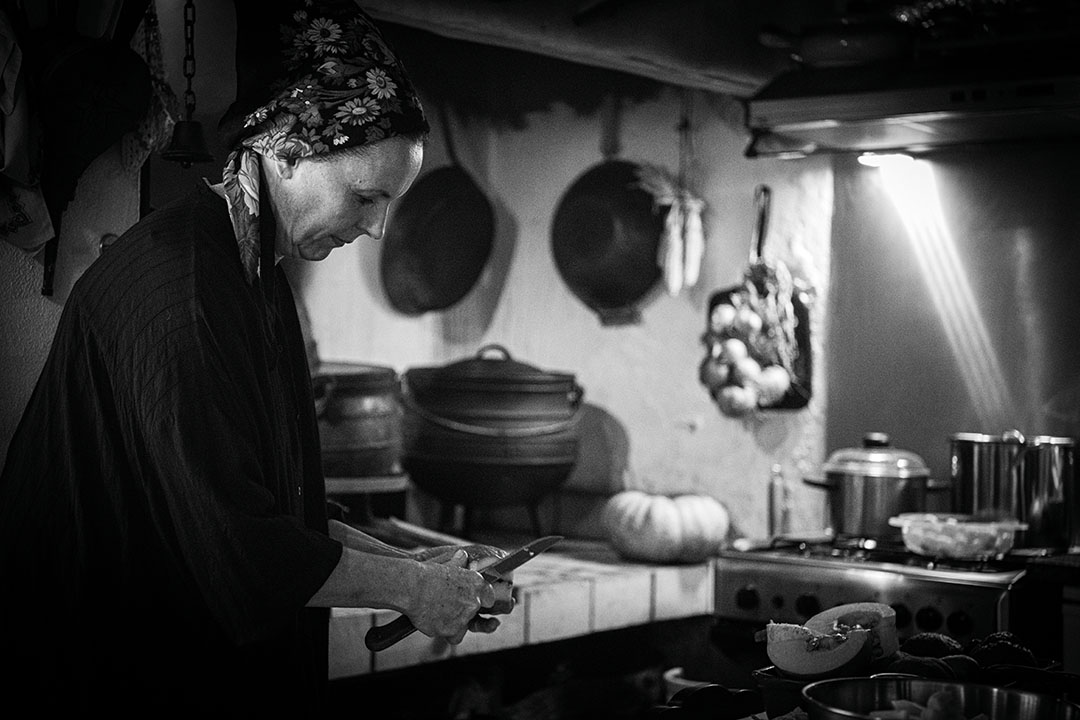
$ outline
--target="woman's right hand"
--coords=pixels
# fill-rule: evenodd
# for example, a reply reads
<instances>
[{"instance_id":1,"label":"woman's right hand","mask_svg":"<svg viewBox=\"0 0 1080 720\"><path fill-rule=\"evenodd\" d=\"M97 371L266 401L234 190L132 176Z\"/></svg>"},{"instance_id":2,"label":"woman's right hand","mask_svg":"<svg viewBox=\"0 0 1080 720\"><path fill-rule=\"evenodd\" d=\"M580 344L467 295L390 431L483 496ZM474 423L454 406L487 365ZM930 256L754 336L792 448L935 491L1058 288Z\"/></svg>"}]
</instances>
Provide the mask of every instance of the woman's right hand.
<instances>
[{"instance_id":1,"label":"woman's right hand","mask_svg":"<svg viewBox=\"0 0 1080 720\"><path fill-rule=\"evenodd\" d=\"M482 609L492 607L496 601L496 594L491 584L478 571L469 569L469 555L465 548L455 550L447 562L420 562L421 570L416 590L405 613L419 631L429 636L443 638L453 645L460 644L468 630L480 632L493 632L500 624L496 618L477 616Z\"/></svg>"},{"instance_id":2,"label":"woman's right hand","mask_svg":"<svg viewBox=\"0 0 1080 720\"><path fill-rule=\"evenodd\" d=\"M415 559L425 562L447 563L458 550L465 550L468 555L468 569L481 571L509 555L508 551L495 546L483 544L468 544L439 546L413 551L412 555ZM496 600L494 605L483 608L484 615L510 614L516 603L513 593L513 572L502 574L498 580L492 581Z\"/></svg>"}]
</instances>

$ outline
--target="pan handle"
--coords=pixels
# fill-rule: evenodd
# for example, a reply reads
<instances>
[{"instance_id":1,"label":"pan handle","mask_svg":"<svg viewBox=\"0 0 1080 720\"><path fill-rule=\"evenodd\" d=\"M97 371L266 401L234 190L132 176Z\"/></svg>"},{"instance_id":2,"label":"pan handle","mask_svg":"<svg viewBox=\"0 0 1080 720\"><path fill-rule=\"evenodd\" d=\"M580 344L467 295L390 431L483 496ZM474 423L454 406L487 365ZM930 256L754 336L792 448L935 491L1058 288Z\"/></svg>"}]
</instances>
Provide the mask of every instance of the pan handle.
<instances>
[{"instance_id":1,"label":"pan handle","mask_svg":"<svg viewBox=\"0 0 1080 720\"><path fill-rule=\"evenodd\" d=\"M752 240L750 255L750 260L752 264L763 258L764 244L767 232L770 209L771 193L769 186L762 184L755 189L754 201L757 213Z\"/></svg>"},{"instance_id":2,"label":"pan handle","mask_svg":"<svg viewBox=\"0 0 1080 720\"><path fill-rule=\"evenodd\" d=\"M452 137L452 133L448 116L448 110L445 104L438 104L437 106L440 123L442 129L447 152L452 164L456 167L462 167L456 151L456 148Z\"/></svg>"}]
</instances>

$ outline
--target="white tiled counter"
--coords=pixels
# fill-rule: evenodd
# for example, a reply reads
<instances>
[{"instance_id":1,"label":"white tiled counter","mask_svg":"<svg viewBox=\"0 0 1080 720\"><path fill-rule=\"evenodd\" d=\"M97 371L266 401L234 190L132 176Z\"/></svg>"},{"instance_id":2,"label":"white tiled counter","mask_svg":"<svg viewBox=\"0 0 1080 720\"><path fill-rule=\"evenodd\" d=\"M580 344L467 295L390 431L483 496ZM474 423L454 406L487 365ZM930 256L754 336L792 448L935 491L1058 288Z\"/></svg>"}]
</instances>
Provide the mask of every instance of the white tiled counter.
<instances>
[{"instance_id":1,"label":"white tiled counter","mask_svg":"<svg viewBox=\"0 0 1080 720\"><path fill-rule=\"evenodd\" d=\"M333 608L330 621L329 675L333 680L486 652L509 649L658 621L712 614L714 609L714 565L711 561L685 565L652 565L622 561L606 543L565 539L555 547L514 571L516 606L512 614L499 616L502 625L492 634L469 634L458 647L416 633L386 650L374 654L364 645L364 636L373 623L382 624L396 617L396 612L380 610Z\"/></svg>"}]
</instances>

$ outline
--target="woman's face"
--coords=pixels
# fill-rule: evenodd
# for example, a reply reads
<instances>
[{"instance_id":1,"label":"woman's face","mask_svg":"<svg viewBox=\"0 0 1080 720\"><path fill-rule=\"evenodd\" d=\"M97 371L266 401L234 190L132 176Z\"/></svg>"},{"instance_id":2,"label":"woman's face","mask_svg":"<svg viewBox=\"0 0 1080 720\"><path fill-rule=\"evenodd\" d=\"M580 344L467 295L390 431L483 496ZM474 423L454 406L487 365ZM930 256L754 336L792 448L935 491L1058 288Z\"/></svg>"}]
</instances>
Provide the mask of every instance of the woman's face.
<instances>
[{"instance_id":1,"label":"woman's face","mask_svg":"<svg viewBox=\"0 0 1080 720\"><path fill-rule=\"evenodd\" d=\"M314 261L325 259L332 250L365 235L377 240L382 237L390 203L404 194L418 175L423 159L423 143L398 136L367 145L362 153L346 153L319 160L303 159L292 161L266 160L266 175L277 226L276 250L278 255Z\"/></svg>"}]
</instances>

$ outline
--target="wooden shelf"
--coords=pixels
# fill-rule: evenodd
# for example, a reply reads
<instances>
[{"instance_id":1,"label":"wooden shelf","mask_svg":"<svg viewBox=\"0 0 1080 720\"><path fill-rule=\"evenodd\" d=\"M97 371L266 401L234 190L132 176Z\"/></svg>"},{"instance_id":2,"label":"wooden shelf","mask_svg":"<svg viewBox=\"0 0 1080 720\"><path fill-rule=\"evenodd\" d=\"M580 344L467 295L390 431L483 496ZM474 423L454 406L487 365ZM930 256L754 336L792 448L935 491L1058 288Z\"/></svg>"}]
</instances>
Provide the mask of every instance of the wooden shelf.
<instances>
[{"instance_id":1,"label":"wooden shelf","mask_svg":"<svg viewBox=\"0 0 1080 720\"><path fill-rule=\"evenodd\" d=\"M409 483L409 476L404 473L383 476L341 477L325 478L327 495L349 495L403 492L407 490Z\"/></svg>"}]
</instances>

